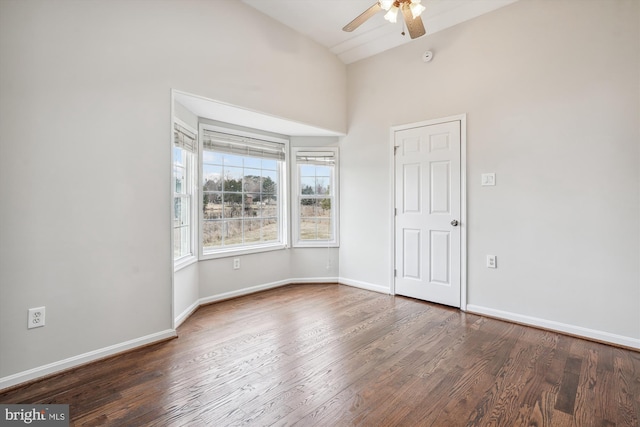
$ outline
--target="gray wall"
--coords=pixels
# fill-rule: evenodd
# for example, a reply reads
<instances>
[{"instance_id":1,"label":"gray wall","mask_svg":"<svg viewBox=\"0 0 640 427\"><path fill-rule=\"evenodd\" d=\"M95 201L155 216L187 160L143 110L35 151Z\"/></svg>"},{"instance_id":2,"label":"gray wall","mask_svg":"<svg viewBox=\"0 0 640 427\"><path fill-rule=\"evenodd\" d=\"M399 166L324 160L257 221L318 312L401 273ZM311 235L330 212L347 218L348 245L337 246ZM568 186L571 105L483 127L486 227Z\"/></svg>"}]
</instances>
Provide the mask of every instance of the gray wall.
<instances>
[{"instance_id":1,"label":"gray wall","mask_svg":"<svg viewBox=\"0 0 640 427\"><path fill-rule=\"evenodd\" d=\"M389 250L391 198L389 132L391 126L467 113L468 254L468 302L471 309L554 327L562 327L640 347L640 174L639 13L637 1L533 1L523 0L468 22L348 66L349 132L342 142L340 276L389 289L392 261ZM480 187L480 174L495 171L497 179L496 187ZM485 268L485 254L498 256L498 270ZM432 62L423 64L420 54L429 49L436 53Z\"/></svg>"},{"instance_id":2,"label":"gray wall","mask_svg":"<svg viewBox=\"0 0 640 427\"><path fill-rule=\"evenodd\" d=\"M159 1L126 0L92 1L4 0L0 2L0 198L2 205L0 232L0 386L12 383L1 379L40 369L34 375L52 370L47 365L101 351L125 343L134 344L172 335L172 309L170 227L171 88L339 132L346 130L346 67L325 49L237 1ZM45 305L47 310L45 328L26 330L27 308ZM194 295L191 286L177 304L186 305ZM199 280L196 272L191 271L187 283ZM200 277L207 280L207 270Z\"/></svg>"}]
</instances>

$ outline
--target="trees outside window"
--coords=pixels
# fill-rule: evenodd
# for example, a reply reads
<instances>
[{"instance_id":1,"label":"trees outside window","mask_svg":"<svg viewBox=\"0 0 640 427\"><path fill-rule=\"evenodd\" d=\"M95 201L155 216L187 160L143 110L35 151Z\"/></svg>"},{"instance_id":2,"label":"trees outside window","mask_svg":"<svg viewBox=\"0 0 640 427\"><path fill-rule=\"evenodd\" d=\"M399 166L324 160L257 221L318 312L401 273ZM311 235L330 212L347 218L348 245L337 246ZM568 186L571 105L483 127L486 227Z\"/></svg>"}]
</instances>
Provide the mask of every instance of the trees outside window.
<instances>
[{"instance_id":1,"label":"trees outside window","mask_svg":"<svg viewBox=\"0 0 640 427\"><path fill-rule=\"evenodd\" d=\"M236 249L248 249L274 245L282 245L286 243L286 237L284 223L286 209L281 195L283 183L283 173L286 167L286 147L284 143L268 141L217 132L204 128L203 133L202 172L202 246L203 254L213 254Z\"/></svg>"},{"instance_id":2,"label":"trees outside window","mask_svg":"<svg viewBox=\"0 0 640 427\"><path fill-rule=\"evenodd\" d=\"M337 148L329 147L317 148L319 149L303 148L293 148L293 156L295 163L294 186L295 196L293 209L294 213L294 236L293 241L296 246L338 246L337 202L337 172L338 152Z\"/></svg>"}]
</instances>

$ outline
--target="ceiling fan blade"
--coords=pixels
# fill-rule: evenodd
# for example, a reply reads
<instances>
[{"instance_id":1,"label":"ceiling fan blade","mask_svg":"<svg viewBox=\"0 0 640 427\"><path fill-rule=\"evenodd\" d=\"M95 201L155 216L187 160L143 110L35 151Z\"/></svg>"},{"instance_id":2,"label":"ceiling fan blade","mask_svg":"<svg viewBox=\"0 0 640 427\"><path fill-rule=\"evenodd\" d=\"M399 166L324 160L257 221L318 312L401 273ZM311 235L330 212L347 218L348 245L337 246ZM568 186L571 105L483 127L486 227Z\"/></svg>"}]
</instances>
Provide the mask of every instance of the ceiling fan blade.
<instances>
[{"instance_id":1,"label":"ceiling fan blade","mask_svg":"<svg viewBox=\"0 0 640 427\"><path fill-rule=\"evenodd\" d=\"M361 25L370 18L382 9L382 8L378 2L372 6L357 17L349 23L342 30L346 32L351 32Z\"/></svg>"},{"instance_id":2,"label":"ceiling fan blade","mask_svg":"<svg viewBox=\"0 0 640 427\"><path fill-rule=\"evenodd\" d=\"M404 19L411 39L414 39L424 35L426 32L421 17L419 16L414 19L411 11L408 5L410 3L404 3L401 8Z\"/></svg>"}]
</instances>

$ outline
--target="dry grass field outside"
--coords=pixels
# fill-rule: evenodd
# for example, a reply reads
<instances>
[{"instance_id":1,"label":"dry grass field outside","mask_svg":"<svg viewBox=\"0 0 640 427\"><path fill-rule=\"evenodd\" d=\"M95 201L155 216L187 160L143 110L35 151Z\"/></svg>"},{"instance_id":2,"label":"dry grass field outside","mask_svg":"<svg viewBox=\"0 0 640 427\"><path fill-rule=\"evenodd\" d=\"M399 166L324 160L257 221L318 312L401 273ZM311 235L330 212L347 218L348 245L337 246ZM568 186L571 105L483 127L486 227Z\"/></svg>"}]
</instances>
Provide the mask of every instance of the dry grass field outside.
<instances>
[{"instance_id":1,"label":"dry grass field outside","mask_svg":"<svg viewBox=\"0 0 640 427\"><path fill-rule=\"evenodd\" d=\"M255 202L250 205L235 204L223 205L219 203L208 203L204 210L203 237L203 247L208 248L223 247L242 244L277 241L279 233L278 208L276 204L270 204ZM299 223L301 240L332 240L331 219L330 205L319 203L300 204L301 217Z\"/></svg>"}]
</instances>

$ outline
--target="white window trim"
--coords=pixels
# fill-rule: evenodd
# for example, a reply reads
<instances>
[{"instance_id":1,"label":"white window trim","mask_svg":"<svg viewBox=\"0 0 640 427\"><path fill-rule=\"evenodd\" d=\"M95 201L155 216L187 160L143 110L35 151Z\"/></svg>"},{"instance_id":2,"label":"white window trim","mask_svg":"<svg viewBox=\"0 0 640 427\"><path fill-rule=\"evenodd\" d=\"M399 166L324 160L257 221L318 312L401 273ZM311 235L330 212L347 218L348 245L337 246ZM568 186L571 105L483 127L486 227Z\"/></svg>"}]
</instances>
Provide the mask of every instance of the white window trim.
<instances>
[{"instance_id":1,"label":"white window trim","mask_svg":"<svg viewBox=\"0 0 640 427\"><path fill-rule=\"evenodd\" d=\"M190 180L191 194L190 224L191 224L190 230L191 254L183 256L178 258L174 258L174 272L182 269L198 261L196 246L198 235L198 227L196 211L198 207L196 198L198 194L195 187L197 180L197 166L199 162L199 150L191 154L191 166L188 178ZM194 133L197 137L197 144L199 147L199 136L197 130L185 122L174 116L172 126L172 137L173 139L173 123L177 124L182 127ZM171 189L172 219L175 208L174 203L175 198L173 177L172 175L171 183ZM173 152L174 143L172 139L171 147L172 147L171 154L172 174L173 175L173 165L174 161ZM172 225L172 237L171 246L173 252L174 244L174 230Z\"/></svg>"},{"instance_id":2,"label":"white window trim","mask_svg":"<svg viewBox=\"0 0 640 427\"><path fill-rule=\"evenodd\" d=\"M190 255L179 258L175 261L174 262L174 272L176 272L193 264L197 262L198 262L198 257L194 255Z\"/></svg>"},{"instance_id":3,"label":"white window trim","mask_svg":"<svg viewBox=\"0 0 640 427\"><path fill-rule=\"evenodd\" d=\"M339 171L339 151L338 147L332 146L323 146L321 147L292 147L290 160L291 168L291 207L292 213L291 217L292 229L292 239L293 247L339 247ZM296 160L298 152L312 152L310 151L325 152L330 151L334 153L335 159L334 173L332 185L333 189L332 218L332 228L334 240L300 240L299 235L299 217L298 192L300 183L298 165Z\"/></svg>"},{"instance_id":4,"label":"white window trim","mask_svg":"<svg viewBox=\"0 0 640 427\"><path fill-rule=\"evenodd\" d=\"M285 148L285 165L280 170L279 198L280 234L283 242L261 244L224 248L205 252L203 245L203 226L204 222L202 201L203 197L202 181L203 169L202 159L203 144L198 144L198 175L197 184L198 236L197 242L198 246L198 256L200 260L215 259L250 254L285 249L290 247L289 240L289 227L288 212L289 200L288 168L290 163L289 148L289 139L282 138L245 131L200 122L198 136L200 141L204 130L219 132L266 141L284 144Z\"/></svg>"},{"instance_id":5,"label":"white window trim","mask_svg":"<svg viewBox=\"0 0 640 427\"><path fill-rule=\"evenodd\" d=\"M178 271L198 261L197 251L195 245L197 241L198 233L197 234L196 211L197 207L196 200L197 195L196 182L196 174L198 158L198 151L192 153L190 161L191 162L188 179L188 184L191 190L191 217L189 218L191 226L191 253L182 257L173 259L173 271ZM172 217L173 219L174 200L175 192L173 178L173 161L174 163L173 152L174 145L173 138L173 129L174 123L197 135L199 134L194 128L175 116L171 125L171 135L172 139L171 144L171 203ZM172 225L171 230L171 249L173 254L174 236L174 230Z\"/></svg>"}]
</instances>

